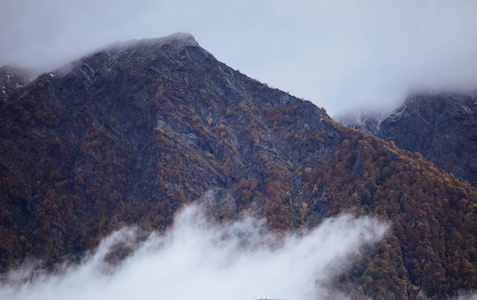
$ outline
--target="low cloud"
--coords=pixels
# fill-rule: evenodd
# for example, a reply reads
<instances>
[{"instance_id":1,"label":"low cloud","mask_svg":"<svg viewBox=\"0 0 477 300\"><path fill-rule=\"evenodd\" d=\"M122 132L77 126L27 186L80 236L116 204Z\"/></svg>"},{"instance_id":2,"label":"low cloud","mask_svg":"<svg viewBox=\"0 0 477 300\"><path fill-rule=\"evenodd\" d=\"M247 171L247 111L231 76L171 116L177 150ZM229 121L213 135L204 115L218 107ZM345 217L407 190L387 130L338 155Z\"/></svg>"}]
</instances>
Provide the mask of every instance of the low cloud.
<instances>
[{"instance_id":1,"label":"low cloud","mask_svg":"<svg viewBox=\"0 0 477 300\"><path fill-rule=\"evenodd\" d=\"M339 273L352 263L350 255L356 254L363 245L370 245L380 240L389 226L371 218L355 218L346 215L326 220L317 228L305 234L293 234L283 237L279 237L268 231L264 222L250 218L237 222L219 225L207 222L201 209L196 206L189 206L178 214L171 229L163 234L153 234L138 246L126 259L116 264L105 263L119 245L129 249L138 243L135 229L125 228L104 239L95 253L86 258L81 264L64 267L54 275L40 274L33 275L33 270L22 269L8 275L0 289L0 298L13 300L100 299L225 299L259 299L264 298L287 299L316 299L327 295L329 291L323 287L332 276Z\"/></svg>"},{"instance_id":2,"label":"low cloud","mask_svg":"<svg viewBox=\"0 0 477 300\"><path fill-rule=\"evenodd\" d=\"M407 94L414 90L477 89L477 1L411 1L347 0L325 1L308 0L286 1L257 1L247 0L231 2L217 1L167 0L159 1L145 0L116 2L112 0L96 1L49 0L41 2L30 0L7 0L0 6L0 66L7 63L18 64L40 71L49 71L93 50L117 41L150 37L161 37L177 32L191 32L200 44L220 60L254 78L325 107L332 116L362 109L389 110L402 103Z\"/></svg>"}]
</instances>

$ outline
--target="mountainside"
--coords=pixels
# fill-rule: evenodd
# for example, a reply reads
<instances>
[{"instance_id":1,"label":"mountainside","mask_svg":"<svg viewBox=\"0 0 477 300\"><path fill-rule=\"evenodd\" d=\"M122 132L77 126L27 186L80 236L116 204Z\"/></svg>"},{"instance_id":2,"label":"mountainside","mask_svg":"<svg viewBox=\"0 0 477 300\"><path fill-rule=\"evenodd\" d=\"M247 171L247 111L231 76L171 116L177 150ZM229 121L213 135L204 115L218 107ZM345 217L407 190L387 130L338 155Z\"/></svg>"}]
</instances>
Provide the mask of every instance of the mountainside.
<instances>
[{"instance_id":1,"label":"mountainside","mask_svg":"<svg viewBox=\"0 0 477 300\"><path fill-rule=\"evenodd\" d=\"M29 72L25 69L17 67L9 66L2 66L0 69L0 97L5 100L11 97L14 98L16 97L15 93L29 83L31 80Z\"/></svg>"},{"instance_id":2,"label":"mountainside","mask_svg":"<svg viewBox=\"0 0 477 300\"><path fill-rule=\"evenodd\" d=\"M402 106L397 109L389 116L380 120L374 117L363 118L362 122L348 121L348 125L371 133L382 139L393 141L399 147L414 152L419 152L427 159L442 167L447 171L452 173L469 181L473 186L477 186L477 95L450 93L429 94L419 94L408 98Z\"/></svg>"},{"instance_id":3,"label":"mountainside","mask_svg":"<svg viewBox=\"0 0 477 300\"><path fill-rule=\"evenodd\" d=\"M439 298L456 295L459 290L477 289L477 260L474 249L477 245L477 190L464 180L458 179L416 154L399 149L393 144L336 123L321 108L255 81L219 62L188 34L177 34L161 39L134 41L109 47L51 73L42 75L18 91L15 97L3 98L0 102L0 255L2 271L7 270L26 257L40 257L47 267L66 257L74 257L96 246L104 235L126 224L138 224L144 230L164 229L169 226L175 211L184 204L194 201L207 201L211 217L220 222L248 213L267 218L270 227L277 231L315 227L326 217L346 212L358 215L373 215L392 222L392 231L375 248L363 250L356 265L346 274L337 278L334 287L358 299L365 296L403 299L426 295Z\"/></svg>"}]
</instances>

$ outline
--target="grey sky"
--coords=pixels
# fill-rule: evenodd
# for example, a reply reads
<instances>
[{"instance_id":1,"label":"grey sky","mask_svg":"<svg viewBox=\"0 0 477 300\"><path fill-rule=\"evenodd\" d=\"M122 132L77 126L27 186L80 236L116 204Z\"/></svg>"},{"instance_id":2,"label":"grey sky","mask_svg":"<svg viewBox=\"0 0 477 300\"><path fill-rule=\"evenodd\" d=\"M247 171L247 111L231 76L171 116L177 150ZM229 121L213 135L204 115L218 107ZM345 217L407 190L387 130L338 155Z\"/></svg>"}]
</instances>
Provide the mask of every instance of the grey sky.
<instances>
[{"instance_id":1,"label":"grey sky","mask_svg":"<svg viewBox=\"0 0 477 300\"><path fill-rule=\"evenodd\" d=\"M77 1L69 0L0 0L0 65L12 63L47 71L110 43L123 40L165 36L177 32L190 32L195 36L200 45L226 64L254 78L325 107L332 116L346 111L367 108L385 109L398 104L410 90L418 88L448 89L453 88L477 88L477 1L447 1L441 0L423 1L311 1L255 0L227 1L210 0L204 1L180 0L150 1L90 0Z\"/></svg>"}]
</instances>

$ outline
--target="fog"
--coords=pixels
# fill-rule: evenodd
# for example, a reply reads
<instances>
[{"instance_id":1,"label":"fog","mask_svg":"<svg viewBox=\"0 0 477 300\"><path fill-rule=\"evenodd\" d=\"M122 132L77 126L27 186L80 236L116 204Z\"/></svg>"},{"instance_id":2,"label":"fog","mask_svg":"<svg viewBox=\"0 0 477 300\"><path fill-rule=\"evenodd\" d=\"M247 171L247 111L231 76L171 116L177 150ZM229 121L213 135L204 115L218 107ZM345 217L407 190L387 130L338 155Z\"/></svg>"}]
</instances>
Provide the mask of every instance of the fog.
<instances>
[{"instance_id":1,"label":"fog","mask_svg":"<svg viewBox=\"0 0 477 300\"><path fill-rule=\"evenodd\" d=\"M207 222L202 209L198 206L193 205L185 208L175 218L173 227L163 235L155 234L136 246L136 229L125 228L104 239L95 253L90 255L79 265L62 266L54 275L39 272L28 266L9 274L5 284L0 286L0 299L20 300L106 299L186 299L207 300L272 298L279 299L320 299L331 292L327 284L331 277L338 274L352 264L351 256L360 254L360 247L372 244L380 240L388 229L388 225L371 218L356 219L347 215L325 220L318 228L305 234L292 234L280 237L268 231L264 221L248 218L232 223L216 225ZM118 245L135 249L123 262L110 265L104 261Z\"/></svg>"},{"instance_id":2,"label":"fog","mask_svg":"<svg viewBox=\"0 0 477 300\"><path fill-rule=\"evenodd\" d=\"M0 5L0 64L20 64L41 71L47 71L98 48L117 41L164 36L177 32L191 32L202 46L222 61L248 75L272 86L313 101L317 105L325 107L331 115L362 109L388 110L403 101L407 94L415 90L477 89L477 1L424 0L420 1L405 0L395 1L366 0L360 1L345 0L329 1L301 0L291 2L282 0L248 0L229 2L214 0L199 1L183 0L94 1L50 0L43 1L25 0L3 0Z\"/></svg>"}]
</instances>

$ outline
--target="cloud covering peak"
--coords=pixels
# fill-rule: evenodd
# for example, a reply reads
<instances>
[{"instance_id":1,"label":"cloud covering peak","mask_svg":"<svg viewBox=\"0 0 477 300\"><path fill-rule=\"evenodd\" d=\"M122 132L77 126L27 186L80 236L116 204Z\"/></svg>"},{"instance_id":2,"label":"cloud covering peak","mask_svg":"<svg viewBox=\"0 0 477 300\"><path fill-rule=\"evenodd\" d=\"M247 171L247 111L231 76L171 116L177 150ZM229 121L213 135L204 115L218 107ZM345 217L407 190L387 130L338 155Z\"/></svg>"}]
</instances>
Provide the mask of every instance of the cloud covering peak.
<instances>
[{"instance_id":1,"label":"cloud covering peak","mask_svg":"<svg viewBox=\"0 0 477 300\"><path fill-rule=\"evenodd\" d=\"M105 45L119 41L166 36L174 32L192 32L203 47L220 60L254 78L325 107L332 116L345 111L366 108L390 110L402 102L409 90L452 89L477 89L477 1L384 1L372 0L355 1L349 0L325 1L305 0L293 1L257 1L247 0L230 3L216 0L201 1L183 0L171 0L157 1L145 0L116 2L112 0L96 1L49 0L41 3L31 0L5 0L0 8L0 64L18 64L41 71L49 71Z\"/></svg>"}]
</instances>

